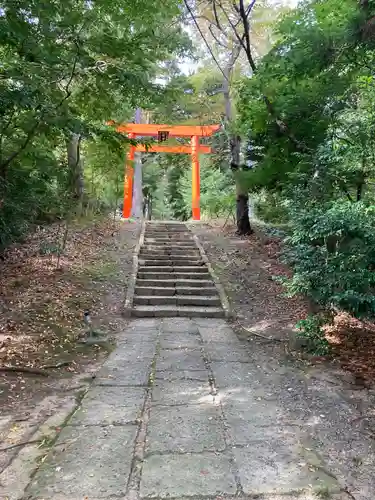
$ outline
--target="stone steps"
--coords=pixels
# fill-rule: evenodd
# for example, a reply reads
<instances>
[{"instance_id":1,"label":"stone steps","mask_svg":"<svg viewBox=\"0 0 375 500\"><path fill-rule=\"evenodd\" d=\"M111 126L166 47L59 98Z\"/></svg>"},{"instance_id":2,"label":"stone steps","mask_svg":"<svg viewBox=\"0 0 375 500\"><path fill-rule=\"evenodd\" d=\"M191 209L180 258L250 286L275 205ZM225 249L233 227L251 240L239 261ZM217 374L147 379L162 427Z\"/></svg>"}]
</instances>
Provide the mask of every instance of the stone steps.
<instances>
[{"instance_id":1,"label":"stone steps","mask_svg":"<svg viewBox=\"0 0 375 500\"><path fill-rule=\"evenodd\" d=\"M139 273L145 272L178 273L183 273L200 274L208 272L206 265L202 262L202 264L198 266L196 264L189 266L182 266L180 265L176 266L154 265L139 265Z\"/></svg>"},{"instance_id":2,"label":"stone steps","mask_svg":"<svg viewBox=\"0 0 375 500\"><path fill-rule=\"evenodd\" d=\"M168 255L183 255L188 254L201 255L197 250L196 246L175 246L171 245L155 246L144 245L141 250L141 252L146 254L161 255L159 256Z\"/></svg>"},{"instance_id":3,"label":"stone steps","mask_svg":"<svg viewBox=\"0 0 375 500\"><path fill-rule=\"evenodd\" d=\"M148 230L147 235L149 237L173 238L178 238L183 237L189 239L191 238L191 233L188 231L174 231L172 232L168 230L162 231L152 231Z\"/></svg>"},{"instance_id":4,"label":"stone steps","mask_svg":"<svg viewBox=\"0 0 375 500\"><path fill-rule=\"evenodd\" d=\"M141 287L154 287L158 288L163 287L169 287L173 288L182 287L192 287L196 288L203 287L210 287L215 285L211 279L207 280L197 279L176 279L173 275L172 279L137 279L137 285Z\"/></svg>"},{"instance_id":5,"label":"stone steps","mask_svg":"<svg viewBox=\"0 0 375 500\"><path fill-rule=\"evenodd\" d=\"M224 313L222 307L200 307L196 306L192 307L188 306L162 305L164 306L134 306L131 314L135 317L174 317L178 316L185 317L220 318L224 318Z\"/></svg>"},{"instance_id":6,"label":"stone steps","mask_svg":"<svg viewBox=\"0 0 375 500\"><path fill-rule=\"evenodd\" d=\"M171 269L187 266L203 266L204 262L200 259L178 259L168 260L164 259L160 260L156 259L144 259L141 255L138 262L142 267L145 266L164 268L173 268Z\"/></svg>"},{"instance_id":7,"label":"stone steps","mask_svg":"<svg viewBox=\"0 0 375 500\"><path fill-rule=\"evenodd\" d=\"M183 259L190 260L198 259L201 260L200 254L196 253L190 253L192 252L186 253L168 253L166 252L161 254L152 252L141 252L139 255L139 259L150 260L166 261L171 260L179 260Z\"/></svg>"},{"instance_id":8,"label":"stone steps","mask_svg":"<svg viewBox=\"0 0 375 500\"><path fill-rule=\"evenodd\" d=\"M139 254L138 261L139 265L133 301L132 315L138 317L150 317L154 316L167 317L177 316L198 317L224 317L224 313L216 287L191 233L184 224L148 223L145 230L144 241Z\"/></svg>"},{"instance_id":9,"label":"stone steps","mask_svg":"<svg viewBox=\"0 0 375 500\"><path fill-rule=\"evenodd\" d=\"M152 295L163 296L188 295L195 295L193 296L201 295L206 296L217 295L217 289L213 286L209 286L203 287L199 286L195 287L178 286L178 285L171 287L166 286L164 287L155 287L143 286L139 285L135 287L135 294L143 296Z\"/></svg>"},{"instance_id":10,"label":"stone steps","mask_svg":"<svg viewBox=\"0 0 375 500\"><path fill-rule=\"evenodd\" d=\"M148 242L150 241L145 241L145 249L168 250L172 251L175 250L195 250L196 246L194 242L188 242L190 241L182 242L176 242L175 240L172 242L168 241L164 241L160 242L154 241Z\"/></svg>"},{"instance_id":11,"label":"stone steps","mask_svg":"<svg viewBox=\"0 0 375 500\"><path fill-rule=\"evenodd\" d=\"M196 248L195 241L190 239L185 239L177 238L179 239L171 238L165 238L167 237L159 238L161 237L155 238L150 238L146 235L144 239L144 244L147 245L157 247L162 247L166 245L167 244L173 244L173 246L178 247L182 245L189 246Z\"/></svg>"},{"instance_id":12,"label":"stone steps","mask_svg":"<svg viewBox=\"0 0 375 500\"><path fill-rule=\"evenodd\" d=\"M168 248L162 249L149 249L143 247L139 255L145 258L158 259L160 260L165 259L196 258L201 258L199 251L192 248L180 249L172 249Z\"/></svg>"},{"instance_id":13,"label":"stone steps","mask_svg":"<svg viewBox=\"0 0 375 500\"><path fill-rule=\"evenodd\" d=\"M194 276L194 279L198 279L209 280L211 276L208 271L200 273L180 272L173 272L167 273L155 271L151 272L143 271L139 271L137 276L141 279L151 280L160 279L164 280L179 279L188 279Z\"/></svg>"},{"instance_id":14,"label":"stone steps","mask_svg":"<svg viewBox=\"0 0 375 500\"><path fill-rule=\"evenodd\" d=\"M158 255L142 254L142 252L139 256L139 260L146 261L152 261L160 263L166 263L163 265L171 265L167 262L174 262L176 261L185 263L186 262L192 262L192 265L199 265L199 263L203 261L200 255L189 254L183 255L184 254L178 255ZM183 263L178 265L184 265ZM155 264L158 265L160 264Z\"/></svg>"},{"instance_id":15,"label":"stone steps","mask_svg":"<svg viewBox=\"0 0 375 500\"><path fill-rule=\"evenodd\" d=\"M187 229L186 225L182 224L179 223L175 225L171 224L167 224L165 225L148 223L147 227L149 233L153 233L160 232L162 233L167 231L168 232L179 233L177 232L189 233L188 229Z\"/></svg>"},{"instance_id":16,"label":"stone steps","mask_svg":"<svg viewBox=\"0 0 375 500\"><path fill-rule=\"evenodd\" d=\"M141 295L135 295L134 300L134 304L147 305L177 305L181 306L192 305L196 305L204 307L207 306L220 306L220 300L218 296L187 295L177 295L165 296L149 295L145 296Z\"/></svg>"}]
</instances>

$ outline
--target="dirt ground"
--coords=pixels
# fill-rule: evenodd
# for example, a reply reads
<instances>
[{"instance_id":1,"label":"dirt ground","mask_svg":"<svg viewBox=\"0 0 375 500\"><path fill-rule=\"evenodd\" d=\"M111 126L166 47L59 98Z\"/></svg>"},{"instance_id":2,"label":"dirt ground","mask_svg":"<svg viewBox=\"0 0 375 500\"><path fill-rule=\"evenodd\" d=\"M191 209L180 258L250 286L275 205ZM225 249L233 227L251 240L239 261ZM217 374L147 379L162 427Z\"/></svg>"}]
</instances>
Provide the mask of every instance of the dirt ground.
<instances>
[{"instance_id":1,"label":"dirt ground","mask_svg":"<svg viewBox=\"0 0 375 500\"><path fill-rule=\"evenodd\" d=\"M126 322L121 316L121 308L126 292L126 279L132 269L132 253L137 241L139 224L101 218L96 220L79 220L71 223L66 234L65 227L54 225L35 232L25 242L8 249L0 266L0 397L1 417L17 415L20 420L27 419L44 398L77 386L99 364L112 348L110 335L125 326ZM101 345L85 345L81 341L89 329L83 321L85 311L89 311L92 319L92 329L106 341ZM60 258L57 250L63 243L65 238L67 242ZM42 370L41 374L31 372L35 370Z\"/></svg>"},{"instance_id":2,"label":"dirt ground","mask_svg":"<svg viewBox=\"0 0 375 500\"><path fill-rule=\"evenodd\" d=\"M216 272L225 288L238 323L246 329L242 333L253 332L277 339L290 341L294 350L297 331L295 327L298 320L305 318L312 309L312 305L302 297L288 298L284 296L283 287L274 280L275 276L290 275L290 270L279 261L282 248L280 239L267 235L263 227L255 225L255 233L249 237L240 238L235 235L235 227L218 222L209 224L195 224L191 227L199 237ZM354 384L359 387L373 387L375 383L375 324L354 319L345 314L341 314L336 317L334 325L326 328L327 338L331 345L332 355L328 358L315 358L317 362L327 362L335 367L339 366L350 373ZM294 354L300 357L300 352Z\"/></svg>"}]
</instances>

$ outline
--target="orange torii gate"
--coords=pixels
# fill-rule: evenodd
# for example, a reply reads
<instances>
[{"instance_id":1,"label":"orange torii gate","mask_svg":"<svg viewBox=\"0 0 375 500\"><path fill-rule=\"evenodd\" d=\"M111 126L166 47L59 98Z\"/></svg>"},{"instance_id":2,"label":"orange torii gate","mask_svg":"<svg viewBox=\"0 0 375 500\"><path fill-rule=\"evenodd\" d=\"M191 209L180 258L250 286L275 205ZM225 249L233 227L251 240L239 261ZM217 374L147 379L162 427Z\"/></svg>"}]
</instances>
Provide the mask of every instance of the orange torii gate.
<instances>
[{"instance_id":1,"label":"orange torii gate","mask_svg":"<svg viewBox=\"0 0 375 500\"><path fill-rule=\"evenodd\" d=\"M135 146L131 145L128 153L125 172L124 191L123 218L129 218L131 214L133 198L133 173L134 175L133 163L135 152L161 152L183 154L190 154L192 158L192 210L193 220L200 220L200 177L199 154L204 154L211 153L211 147L199 144L199 137L208 137L220 129L220 125L193 126L185 125L180 125L174 126L154 124L139 124L129 123L116 126L117 132L126 133L130 139L134 139L138 136L144 136L159 137L159 142L163 142L169 137L191 137L190 145L183 145L171 146L158 144L149 146L141 145Z\"/></svg>"}]
</instances>

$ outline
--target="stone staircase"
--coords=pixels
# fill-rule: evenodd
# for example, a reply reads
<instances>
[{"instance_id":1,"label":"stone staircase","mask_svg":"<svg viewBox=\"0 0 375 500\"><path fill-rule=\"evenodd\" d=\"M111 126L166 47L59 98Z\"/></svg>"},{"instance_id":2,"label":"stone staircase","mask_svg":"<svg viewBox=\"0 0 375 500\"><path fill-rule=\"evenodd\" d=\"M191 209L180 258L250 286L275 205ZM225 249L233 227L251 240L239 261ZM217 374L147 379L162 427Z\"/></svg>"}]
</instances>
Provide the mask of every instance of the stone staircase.
<instances>
[{"instance_id":1,"label":"stone staircase","mask_svg":"<svg viewBox=\"0 0 375 500\"><path fill-rule=\"evenodd\" d=\"M172 316L220 318L224 316L219 295L208 269L201 256L192 234L184 224L180 223L149 222L146 226L144 237L144 242L140 249L138 271L133 302L132 315L138 317L147 317L154 316L163 317Z\"/></svg>"}]
</instances>

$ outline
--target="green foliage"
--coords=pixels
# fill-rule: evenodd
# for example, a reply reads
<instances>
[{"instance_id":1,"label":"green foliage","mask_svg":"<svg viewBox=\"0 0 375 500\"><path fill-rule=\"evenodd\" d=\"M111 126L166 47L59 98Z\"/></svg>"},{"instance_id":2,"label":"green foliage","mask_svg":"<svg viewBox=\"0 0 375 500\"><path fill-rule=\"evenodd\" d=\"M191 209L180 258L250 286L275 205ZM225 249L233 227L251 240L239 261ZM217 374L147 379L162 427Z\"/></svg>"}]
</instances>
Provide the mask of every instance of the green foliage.
<instances>
[{"instance_id":1,"label":"green foliage","mask_svg":"<svg viewBox=\"0 0 375 500\"><path fill-rule=\"evenodd\" d=\"M100 137L87 141L83 152L85 165L85 203L92 209L98 208L102 209L114 209L122 198L123 194L123 188L125 157L125 149L116 149Z\"/></svg>"},{"instance_id":2,"label":"green foliage","mask_svg":"<svg viewBox=\"0 0 375 500\"><path fill-rule=\"evenodd\" d=\"M306 341L306 347L308 351L314 354L319 355L327 355L330 351L330 347L328 342L325 336L324 330L322 328L326 322L326 318L320 315L313 315L309 314L307 318L299 321L296 326L300 331L298 335Z\"/></svg>"},{"instance_id":3,"label":"green foliage","mask_svg":"<svg viewBox=\"0 0 375 500\"><path fill-rule=\"evenodd\" d=\"M286 208L283 204L283 200L279 194L265 190L261 190L260 192L253 194L252 199L252 203L255 217L267 223L288 223L288 214Z\"/></svg>"},{"instance_id":4,"label":"green foliage","mask_svg":"<svg viewBox=\"0 0 375 500\"><path fill-rule=\"evenodd\" d=\"M61 246L55 243L44 243L40 246L39 251L40 255L59 255L61 252Z\"/></svg>"},{"instance_id":5,"label":"green foliage","mask_svg":"<svg viewBox=\"0 0 375 500\"><path fill-rule=\"evenodd\" d=\"M356 97L359 81L364 75L372 81L370 68L374 61L374 54L368 50L360 50L358 46L358 19L361 15L357 2L350 0L327 0L320 2L305 2L301 7L285 17L278 28L279 41L261 63L255 78L243 80L240 89L240 124L245 134L249 133L254 145L261 145L265 153L262 161L250 174L249 183L256 188L263 187L279 190L290 183L290 176L301 170L306 173L306 163L313 163L316 150L327 140L328 133L332 135L347 129L343 127L341 114L350 108L356 110L358 103ZM264 95L269 101L273 112L264 103Z\"/></svg>"},{"instance_id":6,"label":"green foliage","mask_svg":"<svg viewBox=\"0 0 375 500\"><path fill-rule=\"evenodd\" d=\"M243 173L243 181L254 194L256 212L266 220L278 221L286 217L290 227L285 243L285 259L294 272L292 278L283 280L289 295L304 294L329 310L342 309L360 317L375 317L374 275L375 241L373 184L375 177L375 115L375 81L372 70L375 60L374 43L369 21L375 13L375 5L369 2L366 8L354 0L304 1L298 8L286 15L278 26L276 45L261 62L255 75L242 81L239 88L239 124L243 133L249 137L251 145L262 152L252 170ZM319 333L318 326L313 322L302 326L306 329Z\"/></svg>"},{"instance_id":7,"label":"green foliage","mask_svg":"<svg viewBox=\"0 0 375 500\"><path fill-rule=\"evenodd\" d=\"M209 157L201 156L201 196L200 200L202 217L212 218L215 217L226 217L234 212L235 202L235 191L233 178L229 172L224 172L216 167ZM181 177L179 190L183 198L185 206L191 214L191 168L185 170L185 174Z\"/></svg>"},{"instance_id":8,"label":"green foliage","mask_svg":"<svg viewBox=\"0 0 375 500\"><path fill-rule=\"evenodd\" d=\"M132 118L136 106L149 106L164 99L164 88L153 83L161 70L159 66L173 54L180 55L187 46L187 36L182 33L179 23L180 5L177 0L170 0L150 6L146 0L137 1L125 0L87 2L75 0L50 3L39 0L25 1L4 0L0 10L0 52L2 64L2 75L0 85L0 249L22 235L36 222L53 219L72 211L76 202L76 189L72 181L78 178L78 169L82 168L77 150L77 161L67 161L67 146L73 134L79 137L82 158L85 153L88 170L84 175L90 179L94 169L99 170L93 189L86 196L91 197L94 191L104 197L104 204L115 195L108 192L106 185L117 183L109 169L114 163L103 161L101 165L85 149L84 141L98 142L97 154L105 141L108 154L124 145L125 139L104 125L108 119L127 120Z\"/></svg>"},{"instance_id":9,"label":"green foliage","mask_svg":"<svg viewBox=\"0 0 375 500\"><path fill-rule=\"evenodd\" d=\"M186 203L186 198L180 188L181 187L180 183L181 179L185 177L186 172L190 172L190 181L191 179L191 157L184 155L179 155L175 157L172 155L168 155L167 160L169 162L167 175L168 185L168 203L174 218L181 220L189 220L191 213L191 203ZM191 186L190 188L190 200L191 198Z\"/></svg>"},{"instance_id":10,"label":"green foliage","mask_svg":"<svg viewBox=\"0 0 375 500\"><path fill-rule=\"evenodd\" d=\"M144 185L152 195L153 203L153 218L187 220L191 217L191 201L192 195L191 188L192 184L191 175L191 158L186 155L158 155L149 159L143 166ZM202 155L200 159L201 165L201 197L200 201L202 217L226 217L234 212L235 200L235 192L233 180L229 172L224 172L215 167L210 157Z\"/></svg>"},{"instance_id":11,"label":"green foliage","mask_svg":"<svg viewBox=\"0 0 375 500\"><path fill-rule=\"evenodd\" d=\"M287 251L284 258L294 271L293 278L283 280L290 295L305 294L318 303L330 308L337 308L345 310L359 317L375 317L375 275L374 271L375 259L375 206L368 207L361 203L352 203L348 201L334 201L325 206L312 205L305 209L290 208L291 236L286 238Z\"/></svg>"},{"instance_id":12,"label":"green foliage","mask_svg":"<svg viewBox=\"0 0 375 500\"><path fill-rule=\"evenodd\" d=\"M143 175L143 194L151 200L152 210L152 218L163 220L167 220L175 218L170 202L170 193L171 185L168 178L169 174L169 162L172 155L157 155L151 154L144 158L145 162L142 167Z\"/></svg>"},{"instance_id":13,"label":"green foliage","mask_svg":"<svg viewBox=\"0 0 375 500\"><path fill-rule=\"evenodd\" d=\"M166 99L158 105L152 113L153 122L160 122L201 125L221 122L224 109L224 101L222 89L222 75L218 69L209 64L189 76L182 75L176 68L172 67L166 87ZM153 211L153 215L168 213L171 218L186 220L191 217L191 157L187 155L150 155L145 164L146 172L150 162L159 173L158 183L153 187L154 200L158 209ZM233 177L229 170L228 155L225 149L227 145L227 137L222 133L206 141L218 152L213 155L200 157L201 167L201 212L203 217L215 217L222 216L226 217L235 210L235 194ZM177 143L188 143L189 139L179 139ZM160 176L165 176L161 184ZM200 139L203 144L206 139ZM160 205L164 203L162 211Z\"/></svg>"},{"instance_id":14,"label":"green foliage","mask_svg":"<svg viewBox=\"0 0 375 500\"><path fill-rule=\"evenodd\" d=\"M155 122L164 123L162 122L185 124L201 124L220 123L223 115L224 105L223 95L221 91L222 85L222 76L218 69L209 64L207 67L200 69L190 76L186 76L178 73L171 76L166 87L166 95L168 96L154 112L153 117Z\"/></svg>"}]
</instances>

